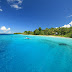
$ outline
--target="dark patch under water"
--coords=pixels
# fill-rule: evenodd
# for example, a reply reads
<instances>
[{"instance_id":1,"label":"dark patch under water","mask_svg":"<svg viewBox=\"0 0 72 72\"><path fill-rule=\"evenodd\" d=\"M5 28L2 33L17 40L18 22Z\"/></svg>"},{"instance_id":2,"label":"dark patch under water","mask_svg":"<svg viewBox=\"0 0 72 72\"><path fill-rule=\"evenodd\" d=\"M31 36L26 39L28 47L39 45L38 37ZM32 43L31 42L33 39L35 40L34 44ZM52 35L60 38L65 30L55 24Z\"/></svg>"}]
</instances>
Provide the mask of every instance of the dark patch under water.
<instances>
[{"instance_id":1,"label":"dark patch under water","mask_svg":"<svg viewBox=\"0 0 72 72\"><path fill-rule=\"evenodd\" d=\"M63 43L59 43L59 45L62 45L67 46L67 44Z\"/></svg>"},{"instance_id":2,"label":"dark patch under water","mask_svg":"<svg viewBox=\"0 0 72 72\"><path fill-rule=\"evenodd\" d=\"M56 44L57 44L65 46L69 46L65 43L62 43L56 42L49 40L41 40L45 43Z\"/></svg>"}]
</instances>

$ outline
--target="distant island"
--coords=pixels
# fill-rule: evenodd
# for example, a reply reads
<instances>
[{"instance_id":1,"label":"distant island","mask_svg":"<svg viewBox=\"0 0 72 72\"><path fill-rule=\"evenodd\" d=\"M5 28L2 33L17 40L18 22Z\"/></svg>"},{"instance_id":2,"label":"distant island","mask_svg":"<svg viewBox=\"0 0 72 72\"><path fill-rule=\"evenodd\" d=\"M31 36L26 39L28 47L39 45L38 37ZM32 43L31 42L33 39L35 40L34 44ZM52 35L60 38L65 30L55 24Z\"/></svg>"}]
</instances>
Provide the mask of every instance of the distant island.
<instances>
[{"instance_id":1,"label":"distant island","mask_svg":"<svg viewBox=\"0 0 72 72\"><path fill-rule=\"evenodd\" d=\"M57 36L68 37L72 38L72 27L68 28L61 27L57 28L47 28L43 30L40 26L39 28L33 31L25 31L22 33L15 33L13 34L18 34L31 35L48 35Z\"/></svg>"}]
</instances>

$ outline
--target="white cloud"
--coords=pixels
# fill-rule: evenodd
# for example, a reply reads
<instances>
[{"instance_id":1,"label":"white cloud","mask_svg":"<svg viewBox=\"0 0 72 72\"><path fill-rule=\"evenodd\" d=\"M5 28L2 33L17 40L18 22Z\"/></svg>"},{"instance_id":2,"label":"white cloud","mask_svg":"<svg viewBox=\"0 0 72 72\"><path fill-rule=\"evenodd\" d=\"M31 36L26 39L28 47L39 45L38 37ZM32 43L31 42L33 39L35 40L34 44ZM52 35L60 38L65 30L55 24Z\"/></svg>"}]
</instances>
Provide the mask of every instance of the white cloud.
<instances>
[{"instance_id":1,"label":"white cloud","mask_svg":"<svg viewBox=\"0 0 72 72\"><path fill-rule=\"evenodd\" d=\"M22 4L23 1L22 2L21 0L17 3Z\"/></svg>"},{"instance_id":2,"label":"white cloud","mask_svg":"<svg viewBox=\"0 0 72 72\"><path fill-rule=\"evenodd\" d=\"M5 32L10 31L10 28L7 28L4 26L3 25L0 29L1 30Z\"/></svg>"},{"instance_id":3,"label":"white cloud","mask_svg":"<svg viewBox=\"0 0 72 72\"><path fill-rule=\"evenodd\" d=\"M63 28L70 28L72 25L72 21L68 24L66 24L59 28L65 27ZM54 27L57 28L59 27Z\"/></svg>"},{"instance_id":4,"label":"white cloud","mask_svg":"<svg viewBox=\"0 0 72 72\"><path fill-rule=\"evenodd\" d=\"M72 21L68 24L66 24L63 26L62 27L66 28L70 28L72 25Z\"/></svg>"},{"instance_id":5,"label":"white cloud","mask_svg":"<svg viewBox=\"0 0 72 72\"><path fill-rule=\"evenodd\" d=\"M17 9L22 9L21 4L22 6L23 0L7 0L7 1L11 7L16 9L19 10Z\"/></svg>"},{"instance_id":6,"label":"white cloud","mask_svg":"<svg viewBox=\"0 0 72 72\"><path fill-rule=\"evenodd\" d=\"M72 26L72 20L69 24Z\"/></svg>"},{"instance_id":7,"label":"white cloud","mask_svg":"<svg viewBox=\"0 0 72 72\"><path fill-rule=\"evenodd\" d=\"M61 27L67 28L70 28L71 26L72 25L68 24Z\"/></svg>"},{"instance_id":8,"label":"white cloud","mask_svg":"<svg viewBox=\"0 0 72 72\"><path fill-rule=\"evenodd\" d=\"M11 28L6 29L9 31L10 29Z\"/></svg>"},{"instance_id":9,"label":"white cloud","mask_svg":"<svg viewBox=\"0 0 72 72\"><path fill-rule=\"evenodd\" d=\"M3 11L1 8L0 11Z\"/></svg>"},{"instance_id":10,"label":"white cloud","mask_svg":"<svg viewBox=\"0 0 72 72\"><path fill-rule=\"evenodd\" d=\"M12 7L17 9L21 9L23 7L19 7L18 5L9 5Z\"/></svg>"}]
</instances>

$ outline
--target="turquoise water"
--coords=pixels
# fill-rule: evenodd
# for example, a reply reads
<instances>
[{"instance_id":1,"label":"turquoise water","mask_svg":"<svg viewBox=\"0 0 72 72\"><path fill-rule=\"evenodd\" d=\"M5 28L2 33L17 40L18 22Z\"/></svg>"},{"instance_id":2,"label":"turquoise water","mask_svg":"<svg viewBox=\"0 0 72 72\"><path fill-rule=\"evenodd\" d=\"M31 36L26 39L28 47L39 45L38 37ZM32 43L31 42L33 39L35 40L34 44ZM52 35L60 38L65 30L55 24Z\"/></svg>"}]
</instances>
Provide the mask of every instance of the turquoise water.
<instances>
[{"instance_id":1,"label":"turquoise water","mask_svg":"<svg viewBox=\"0 0 72 72\"><path fill-rule=\"evenodd\" d=\"M34 36L18 35L0 35L0 72L72 72L72 39L68 38L64 38L50 37L38 36ZM31 39L26 39L26 37L30 38Z\"/></svg>"}]
</instances>

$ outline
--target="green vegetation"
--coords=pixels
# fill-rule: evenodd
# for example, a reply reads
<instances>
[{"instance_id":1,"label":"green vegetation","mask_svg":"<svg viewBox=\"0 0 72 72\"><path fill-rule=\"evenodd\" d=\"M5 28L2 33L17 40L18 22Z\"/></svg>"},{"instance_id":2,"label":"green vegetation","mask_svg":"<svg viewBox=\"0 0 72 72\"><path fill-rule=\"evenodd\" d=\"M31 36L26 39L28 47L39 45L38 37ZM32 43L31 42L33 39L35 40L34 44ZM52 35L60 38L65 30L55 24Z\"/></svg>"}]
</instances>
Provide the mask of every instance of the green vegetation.
<instances>
[{"instance_id":1,"label":"green vegetation","mask_svg":"<svg viewBox=\"0 0 72 72\"><path fill-rule=\"evenodd\" d=\"M25 31L22 33L15 33L13 34L18 34L31 35L48 35L59 36L68 37L72 38L72 27L68 28L60 27L62 28L58 27L60 28L47 28L43 30L40 26L39 28L33 31L34 32L30 31Z\"/></svg>"},{"instance_id":2,"label":"green vegetation","mask_svg":"<svg viewBox=\"0 0 72 72\"><path fill-rule=\"evenodd\" d=\"M23 34L21 33L13 33L16 34Z\"/></svg>"}]
</instances>

